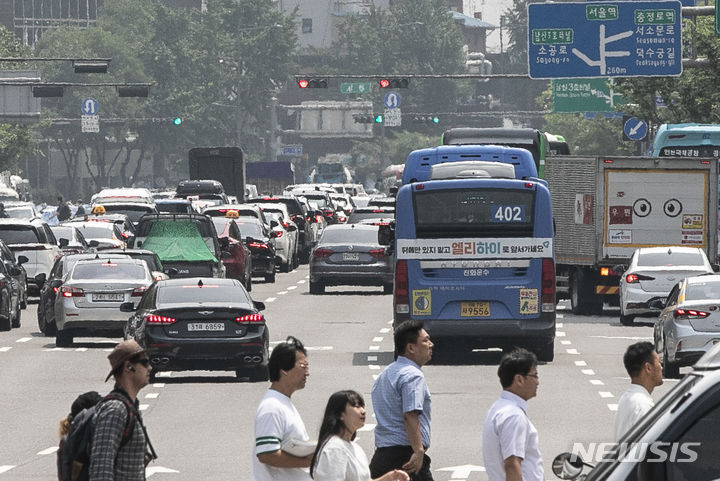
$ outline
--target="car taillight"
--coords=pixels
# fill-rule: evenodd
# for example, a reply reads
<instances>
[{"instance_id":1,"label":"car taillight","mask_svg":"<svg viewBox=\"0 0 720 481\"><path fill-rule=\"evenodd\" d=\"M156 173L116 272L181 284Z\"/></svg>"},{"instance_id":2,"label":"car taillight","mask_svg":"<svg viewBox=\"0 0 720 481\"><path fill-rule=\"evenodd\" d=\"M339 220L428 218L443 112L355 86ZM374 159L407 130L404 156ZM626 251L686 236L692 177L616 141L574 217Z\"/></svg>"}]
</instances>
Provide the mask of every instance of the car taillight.
<instances>
[{"instance_id":1,"label":"car taillight","mask_svg":"<svg viewBox=\"0 0 720 481\"><path fill-rule=\"evenodd\" d=\"M339 222L346 222L347 218L345 216L341 216L338 218Z\"/></svg>"},{"instance_id":2,"label":"car taillight","mask_svg":"<svg viewBox=\"0 0 720 481\"><path fill-rule=\"evenodd\" d=\"M265 243L257 242L252 242L247 245L252 248L257 248L268 249L269 247Z\"/></svg>"},{"instance_id":3,"label":"car taillight","mask_svg":"<svg viewBox=\"0 0 720 481\"><path fill-rule=\"evenodd\" d=\"M58 287L54 287L52 288L54 293L56 293L60 290L59 289Z\"/></svg>"},{"instance_id":4,"label":"car taillight","mask_svg":"<svg viewBox=\"0 0 720 481\"><path fill-rule=\"evenodd\" d=\"M321 248L317 248L313 253L313 256L317 258L322 258L327 257L333 254L333 251L328 249Z\"/></svg>"},{"instance_id":5,"label":"car taillight","mask_svg":"<svg viewBox=\"0 0 720 481\"><path fill-rule=\"evenodd\" d=\"M702 311L691 309L685 309L679 308L674 311L674 317L677 318L683 317L690 318L704 318L710 315L709 313Z\"/></svg>"},{"instance_id":6,"label":"car taillight","mask_svg":"<svg viewBox=\"0 0 720 481\"><path fill-rule=\"evenodd\" d=\"M323 216L321 215L316 215L316 222L320 223L323 218Z\"/></svg>"},{"instance_id":7,"label":"car taillight","mask_svg":"<svg viewBox=\"0 0 720 481\"><path fill-rule=\"evenodd\" d=\"M408 278L408 265L406 260L400 260L396 262L395 271L394 293L395 313L397 314L404 315L403 318L407 318L409 313Z\"/></svg>"},{"instance_id":8,"label":"car taillight","mask_svg":"<svg viewBox=\"0 0 720 481\"><path fill-rule=\"evenodd\" d=\"M165 278L161 275L158 275L153 278L157 281L160 281L164 279Z\"/></svg>"},{"instance_id":9,"label":"car taillight","mask_svg":"<svg viewBox=\"0 0 720 481\"><path fill-rule=\"evenodd\" d=\"M234 318L235 322L245 324L251 324L264 323L265 321L263 314L249 314Z\"/></svg>"},{"instance_id":10,"label":"car taillight","mask_svg":"<svg viewBox=\"0 0 720 481\"><path fill-rule=\"evenodd\" d=\"M131 297L142 297L147 290L147 287L138 287L134 289L131 294Z\"/></svg>"},{"instance_id":11,"label":"car taillight","mask_svg":"<svg viewBox=\"0 0 720 481\"><path fill-rule=\"evenodd\" d=\"M283 221L282 223L283 227L287 229L290 225L288 222Z\"/></svg>"},{"instance_id":12,"label":"car taillight","mask_svg":"<svg viewBox=\"0 0 720 481\"><path fill-rule=\"evenodd\" d=\"M83 297L85 296L83 288L79 288L70 286L62 286L60 290L62 296L67 298L72 297Z\"/></svg>"},{"instance_id":13,"label":"car taillight","mask_svg":"<svg viewBox=\"0 0 720 481\"><path fill-rule=\"evenodd\" d=\"M329 209L325 209L322 211L324 216L328 217L332 217L334 215L334 211Z\"/></svg>"},{"instance_id":14,"label":"car taillight","mask_svg":"<svg viewBox=\"0 0 720 481\"><path fill-rule=\"evenodd\" d=\"M648 281L653 280L656 278L650 276L639 274L628 274L625 279L627 283L637 283L640 281Z\"/></svg>"},{"instance_id":15,"label":"car taillight","mask_svg":"<svg viewBox=\"0 0 720 481\"><path fill-rule=\"evenodd\" d=\"M282 237L283 233L282 231L273 231L272 235L276 238Z\"/></svg>"},{"instance_id":16,"label":"car taillight","mask_svg":"<svg viewBox=\"0 0 720 481\"><path fill-rule=\"evenodd\" d=\"M147 316L147 324L154 324L167 325L175 323L177 319L170 317L151 314Z\"/></svg>"},{"instance_id":17,"label":"car taillight","mask_svg":"<svg viewBox=\"0 0 720 481\"><path fill-rule=\"evenodd\" d=\"M542 312L554 312L556 304L555 293L556 295L556 287L555 268L553 260L549 258L543 258L542 263L542 276L541 299L541 308Z\"/></svg>"},{"instance_id":18,"label":"car taillight","mask_svg":"<svg viewBox=\"0 0 720 481\"><path fill-rule=\"evenodd\" d=\"M129 234L125 233L127 232L122 232L121 235L124 239L128 239L129 238Z\"/></svg>"},{"instance_id":19,"label":"car taillight","mask_svg":"<svg viewBox=\"0 0 720 481\"><path fill-rule=\"evenodd\" d=\"M369 253L372 257L376 258L380 258L385 257L386 253L386 251L383 247L379 249L374 249L369 251Z\"/></svg>"}]
</instances>

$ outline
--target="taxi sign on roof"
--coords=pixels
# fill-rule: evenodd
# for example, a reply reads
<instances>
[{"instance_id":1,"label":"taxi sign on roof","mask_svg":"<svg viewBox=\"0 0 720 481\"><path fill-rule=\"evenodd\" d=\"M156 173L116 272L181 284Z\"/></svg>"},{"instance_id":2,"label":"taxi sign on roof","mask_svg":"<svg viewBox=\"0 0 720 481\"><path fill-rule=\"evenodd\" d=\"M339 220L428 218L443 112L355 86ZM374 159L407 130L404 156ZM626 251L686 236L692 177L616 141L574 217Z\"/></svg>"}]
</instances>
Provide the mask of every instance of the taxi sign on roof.
<instances>
[{"instance_id":1,"label":"taxi sign on roof","mask_svg":"<svg viewBox=\"0 0 720 481\"><path fill-rule=\"evenodd\" d=\"M225 213L225 217L228 218L235 219L239 218L239 214L237 210L228 209Z\"/></svg>"},{"instance_id":2,"label":"taxi sign on roof","mask_svg":"<svg viewBox=\"0 0 720 481\"><path fill-rule=\"evenodd\" d=\"M101 205L98 205L92 208L92 214L97 215L102 215L106 214L106 212L105 208Z\"/></svg>"}]
</instances>

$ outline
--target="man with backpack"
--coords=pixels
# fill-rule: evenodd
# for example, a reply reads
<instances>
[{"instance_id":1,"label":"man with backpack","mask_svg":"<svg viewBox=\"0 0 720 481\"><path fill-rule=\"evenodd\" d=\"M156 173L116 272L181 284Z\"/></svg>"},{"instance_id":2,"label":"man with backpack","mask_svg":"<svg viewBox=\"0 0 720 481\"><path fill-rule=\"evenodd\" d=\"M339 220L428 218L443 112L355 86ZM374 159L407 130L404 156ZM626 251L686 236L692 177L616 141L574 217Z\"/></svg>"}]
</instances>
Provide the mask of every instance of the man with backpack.
<instances>
[{"instance_id":1,"label":"man with backpack","mask_svg":"<svg viewBox=\"0 0 720 481\"><path fill-rule=\"evenodd\" d=\"M152 369L146 352L135 340L127 340L118 344L108 356L112 370L106 379L115 376L115 388L98 406L93 419L93 432L90 458L89 477L90 481L145 481L146 459L156 457L139 412L138 392L150 382L150 373Z\"/></svg>"}]
</instances>

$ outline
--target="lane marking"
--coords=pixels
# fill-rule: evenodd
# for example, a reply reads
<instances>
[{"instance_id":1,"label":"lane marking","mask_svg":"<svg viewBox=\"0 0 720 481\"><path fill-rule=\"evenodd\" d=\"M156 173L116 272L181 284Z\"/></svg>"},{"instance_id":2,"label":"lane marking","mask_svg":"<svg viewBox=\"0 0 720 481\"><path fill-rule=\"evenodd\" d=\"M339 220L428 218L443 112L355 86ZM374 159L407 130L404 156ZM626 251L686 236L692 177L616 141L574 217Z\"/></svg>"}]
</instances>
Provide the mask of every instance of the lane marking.
<instances>
[{"instance_id":1,"label":"lane marking","mask_svg":"<svg viewBox=\"0 0 720 481\"><path fill-rule=\"evenodd\" d=\"M289 290L287 291L297 289L298 286L290 286L285 289Z\"/></svg>"},{"instance_id":2,"label":"lane marking","mask_svg":"<svg viewBox=\"0 0 720 481\"><path fill-rule=\"evenodd\" d=\"M390 332L390 329L388 328L383 328L378 331L382 334L386 334Z\"/></svg>"},{"instance_id":3,"label":"lane marking","mask_svg":"<svg viewBox=\"0 0 720 481\"><path fill-rule=\"evenodd\" d=\"M303 280L300 280L296 283L299 284L303 284L307 281Z\"/></svg>"},{"instance_id":4,"label":"lane marking","mask_svg":"<svg viewBox=\"0 0 720 481\"><path fill-rule=\"evenodd\" d=\"M383 341L384 338L382 337L374 337L372 341L373 342L378 342L378 343Z\"/></svg>"},{"instance_id":5,"label":"lane marking","mask_svg":"<svg viewBox=\"0 0 720 481\"><path fill-rule=\"evenodd\" d=\"M375 345L371 345L370 347L369 345L369 351L379 351L380 346Z\"/></svg>"},{"instance_id":6,"label":"lane marking","mask_svg":"<svg viewBox=\"0 0 720 481\"><path fill-rule=\"evenodd\" d=\"M24 337L16 340L15 342L20 343L24 343L28 342L32 340L32 337Z\"/></svg>"},{"instance_id":7,"label":"lane marking","mask_svg":"<svg viewBox=\"0 0 720 481\"><path fill-rule=\"evenodd\" d=\"M157 388L161 388L165 387L165 383L155 383L154 382L153 387Z\"/></svg>"},{"instance_id":8,"label":"lane marking","mask_svg":"<svg viewBox=\"0 0 720 481\"><path fill-rule=\"evenodd\" d=\"M577 349L566 349L566 352L569 354L575 355L579 355L579 351L578 353Z\"/></svg>"},{"instance_id":9,"label":"lane marking","mask_svg":"<svg viewBox=\"0 0 720 481\"><path fill-rule=\"evenodd\" d=\"M147 393L145 396L146 399L154 399L158 398L159 394L160 393Z\"/></svg>"},{"instance_id":10,"label":"lane marking","mask_svg":"<svg viewBox=\"0 0 720 481\"><path fill-rule=\"evenodd\" d=\"M608 392L600 391L599 394L602 398L611 398L615 396L610 392Z\"/></svg>"},{"instance_id":11,"label":"lane marking","mask_svg":"<svg viewBox=\"0 0 720 481\"><path fill-rule=\"evenodd\" d=\"M563 331L556 331L556 337L566 337L566 333Z\"/></svg>"},{"instance_id":12,"label":"lane marking","mask_svg":"<svg viewBox=\"0 0 720 481\"><path fill-rule=\"evenodd\" d=\"M618 409L618 404L609 404L607 405L610 411L617 411Z\"/></svg>"},{"instance_id":13,"label":"lane marking","mask_svg":"<svg viewBox=\"0 0 720 481\"><path fill-rule=\"evenodd\" d=\"M372 375L373 381L378 380L376 379L380 376L376 374L374 374Z\"/></svg>"},{"instance_id":14,"label":"lane marking","mask_svg":"<svg viewBox=\"0 0 720 481\"><path fill-rule=\"evenodd\" d=\"M640 341L646 340L650 340L653 338L651 337L627 336L605 336L600 335L596 336L586 336L591 338L612 339L631 340Z\"/></svg>"},{"instance_id":15,"label":"lane marking","mask_svg":"<svg viewBox=\"0 0 720 481\"><path fill-rule=\"evenodd\" d=\"M139 406L139 410L143 411L147 409L150 406L147 404L140 404Z\"/></svg>"},{"instance_id":16,"label":"lane marking","mask_svg":"<svg viewBox=\"0 0 720 481\"><path fill-rule=\"evenodd\" d=\"M58 450L58 446L52 446L54 447L47 448L37 453L37 455L44 456L44 455L48 455L54 453Z\"/></svg>"},{"instance_id":17,"label":"lane marking","mask_svg":"<svg viewBox=\"0 0 720 481\"><path fill-rule=\"evenodd\" d=\"M581 372L586 375L595 375L595 374L594 370L590 369L585 369L581 370Z\"/></svg>"},{"instance_id":18,"label":"lane marking","mask_svg":"<svg viewBox=\"0 0 720 481\"><path fill-rule=\"evenodd\" d=\"M372 355L368 355L367 360L370 361L376 361L378 360L378 356Z\"/></svg>"},{"instance_id":19,"label":"lane marking","mask_svg":"<svg viewBox=\"0 0 720 481\"><path fill-rule=\"evenodd\" d=\"M76 352L84 352L88 351L88 348L84 347L80 347L75 349Z\"/></svg>"},{"instance_id":20,"label":"lane marking","mask_svg":"<svg viewBox=\"0 0 720 481\"><path fill-rule=\"evenodd\" d=\"M276 297L270 297L264 300L266 301L263 302L267 303L274 302L276 299Z\"/></svg>"},{"instance_id":21,"label":"lane marking","mask_svg":"<svg viewBox=\"0 0 720 481\"><path fill-rule=\"evenodd\" d=\"M168 377L168 378L172 376L172 371L161 371L163 372L158 372L156 375L156 377Z\"/></svg>"},{"instance_id":22,"label":"lane marking","mask_svg":"<svg viewBox=\"0 0 720 481\"><path fill-rule=\"evenodd\" d=\"M276 294L280 295L284 295L288 293L288 291L280 291Z\"/></svg>"},{"instance_id":23,"label":"lane marking","mask_svg":"<svg viewBox=\"0 0 720 481\"><path fill-rule=\"evenodd\" d=\"M567 340L562 340L559 342L563 345L571 345L572 343L571 341Z\"/></svg>"},{"instance_id":24,"label":"lane marking","mask_svg":"<svg viewBox=\"0 0 720 481\"><path fill-rule=\"evenodd\" d=\"M562 328L564 327L563 323L556 323L556 328Z\"/></svg>"},{"instance_id":25,"label":"lane marking","mask_svg":"<svg viewBox=\"0 0 720 481\"><path fill-rule=\"evenodd\" d=\"M591 384L596 385L604 385L606 384L602 381L597 379L591 379L590 382Z\"/></svg>"},{"instance_id":26,"label":"lane marking","mask_svg":"<svg viewBox=\"0 0 720 481\"><path fill-rule=\"evenodd\" d=\"M0 473L3 473L8 471L17 466L13 465L0 465Z\"/></svg>"},{"instance_id":27,"label":"lane marking","mask_svg":"<svg viewBox=\"0 0 720 481\"><path fill-rule=\"evenodd\" d=\"M368 365L369 369L374 370L380 370L381 368L381 366L377 365Z\"/></svg>"},{"instance_id":28,"label":"lane marking","mask_svg":"<svg viewBox=\"0 0 720 481\"><path fill-rule=\"evenodd\" d=\"M579 367L582 367L587 366L587 363L584 361L575 361L574 364Z\"/></svg>"},{"instance_id":29,"label":"lane marking","mask_svg":"<svg viewBox=\"0 0 720 481\"><path fill-rule=\"evenodd\" d=\"M7 352L13 348L11 347L0 347L0 352Z\"/></svg>"}]
</instances>

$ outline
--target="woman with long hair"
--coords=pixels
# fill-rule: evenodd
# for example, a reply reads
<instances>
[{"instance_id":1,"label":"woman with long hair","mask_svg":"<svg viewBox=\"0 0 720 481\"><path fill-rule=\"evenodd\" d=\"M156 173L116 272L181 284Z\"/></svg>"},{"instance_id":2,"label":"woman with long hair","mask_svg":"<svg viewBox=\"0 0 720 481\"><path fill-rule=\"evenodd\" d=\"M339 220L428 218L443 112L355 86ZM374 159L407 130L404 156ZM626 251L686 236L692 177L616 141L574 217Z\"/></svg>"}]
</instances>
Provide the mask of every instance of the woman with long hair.
<instances>
[{"instance_id":1,"label":"woman with long hair","mask_svg":"<svg viewBox=\"0 0 720 481\"><path fill-rule=\"evenodd\" d=\"M357 392L350 390L333 393L328 401L320 429L317 446L310 467L312 478L318 481L371 481L368 459L361 447L355 441L356 433L365 423L365 405L363 397ZM410 481L407 473L401 470L392 470L373 481Z\"/></svg>"}]
</instances>

